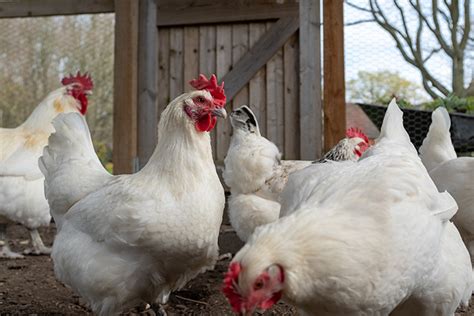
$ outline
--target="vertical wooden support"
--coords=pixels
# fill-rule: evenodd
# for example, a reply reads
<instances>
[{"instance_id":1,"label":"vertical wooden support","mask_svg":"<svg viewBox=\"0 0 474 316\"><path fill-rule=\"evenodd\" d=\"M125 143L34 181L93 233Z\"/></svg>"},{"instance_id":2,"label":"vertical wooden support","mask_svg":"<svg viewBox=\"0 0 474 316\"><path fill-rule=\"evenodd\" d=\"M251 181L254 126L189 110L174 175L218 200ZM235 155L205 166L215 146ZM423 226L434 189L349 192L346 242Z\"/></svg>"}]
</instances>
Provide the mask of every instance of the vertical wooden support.
<instances>
[{"instance_id":1,"label":"vertical wooden support","mask_svg":"<svg viewBox=\"0 0 474 316\"><path fill-rule=\"evenodd\" d=\"M300 30L300 120L300 139L301 159L309 160L321 157L322 153L322 134L323 130L322 119L321 94L320 29L320 1L308 0L300 0L299 4Z\"/></svg>"},{"instance_id":2,"label":"vertical wooden support","mask_svg":"<svg viewBox=\"0 0 474 316\"><path fill-rule=\"evenodd\" d=\"M227 74L232 67L232 25L218 25L216 32L216 75L219 80ZM226 156L230 141L230 137L232 130L229 118L228 120L220 120L216 125L216 155L218 164L223 164L224 159ZM228 112L232 111L232 107L230 103L227 107Z\"/></svg>"},{"instance_id":3,"label":"vertical wooden support","mask_svg":"<svg viewBox=\"0 0 474 316\"><path fill-rule=\"evenodd\" d=\"M324 42L324 99L324 147L326 152L339 142L345 135L346 124L345 111L345 90L344 67L344 41L343 0L324 0L323 4Z\"/></svg>"},{"instance_id":4,"label":"vertical wooden support","mask_svg":"<svg viewBox=\"0 0 474 316\"><path fill-rule=\"evenodd\" d=\"M158 63L157 57L158 47L157 10L155 0L139 0L139 7L138 36L138 133L138 160L139 168L141 168L146 164L153 152L157 141L157 85Z\"/></svg>"},{"instance_id":5,"label":"vertical wooden support","mask_svg":"<svg viewBox=\"0 0 474 316\"><path fill-rule=\"evenodd\" d=\"M133 173L137 154L137 64L138 30L139 2L132 0L115 0L115 49L114 72L114 90L113 143L113 152L114 174Z\"/></svg>"},{"instance_id":6,"label":"vertical wooden support","mask_svg":"<svg viewBox=\"0 0 474 316\"><path fill-rule=\"evenodd\" d=\"M300 159L300 140L298 135L300 134L299 123L299 85L298 70L299 72L298 43L297 36L294 34L284 46L284 72L284 145L284 155L285 159Z\"/></svg>"}]
</instances>

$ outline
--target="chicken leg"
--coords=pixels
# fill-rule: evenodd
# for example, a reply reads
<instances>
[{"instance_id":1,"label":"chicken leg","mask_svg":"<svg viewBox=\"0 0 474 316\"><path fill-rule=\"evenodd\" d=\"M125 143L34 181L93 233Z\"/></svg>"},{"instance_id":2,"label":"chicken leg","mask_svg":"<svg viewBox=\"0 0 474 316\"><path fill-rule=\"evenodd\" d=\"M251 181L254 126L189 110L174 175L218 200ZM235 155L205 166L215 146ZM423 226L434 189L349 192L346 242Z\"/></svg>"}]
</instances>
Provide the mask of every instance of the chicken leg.
<instances>
[{"instance_id":1,"label":"chicken leg","mask_svg":"<svg viewBox=\"0 0 474 316\"><path fill-rule=\"evenodd\" d=\"M25 257L24 256L18 253L13 252L10 248L8 244L8 240L6 236L6 234L7 224L1 223L0 226L0 248L1 246L0 253L0 258L15 259L22 259Z\"/></svg>"},{"instance_id":2,"label":"chicken leg","mask_svg":"<svg viewBox=\"0 0 474 316\"><path fill-rule=\"evenodd\" d=\"M45 246L41 238L37 229L29 229L31 239L32 247L32 248L25 249L23 253L27 255L47 255L51 254L51 248Z\"/></svg>"}]
</instances>

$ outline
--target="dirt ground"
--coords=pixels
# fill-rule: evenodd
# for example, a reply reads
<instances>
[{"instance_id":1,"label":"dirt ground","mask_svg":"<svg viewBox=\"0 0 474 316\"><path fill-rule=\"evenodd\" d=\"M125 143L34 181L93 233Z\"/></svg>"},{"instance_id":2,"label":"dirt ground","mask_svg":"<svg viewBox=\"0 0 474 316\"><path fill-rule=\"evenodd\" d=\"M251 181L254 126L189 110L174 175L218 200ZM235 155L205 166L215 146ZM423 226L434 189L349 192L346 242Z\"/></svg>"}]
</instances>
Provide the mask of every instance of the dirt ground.
<instances>
[{"instance_id":1,"label":"dirt ground","mask_svg":"<svg viewBox=\"0 0 474 316\"><path fill-rule=\"evenodd\" d=\"M92 315L91 311L87 308L85 303L69 289L57 281L54 276L52 261L49 256L29 256L22 260L0 260L0 315ZM222 277L227 268L229 259L218 263L215 269L200 276L191 282L182 290L172 294L166 309L168 315L233 315L226 300L220 292ZM223 253L229 252L234 253L240 248L242 244L235 235L229 225L222 225L220 243ZM27 247L28 239L28 231L19 225L12 225L9 229L9 234L14 251L21 251ZM295 309L283 303L279 304L263 315L296 315ZM40 230L46 244L51 245L55 232L54 223L48 228ZM456 316L463 316L474 315L474 309L470 307L469 311L460 311ZM133 316L135 313L126 313Z\"/></svg>"}]
</instances>

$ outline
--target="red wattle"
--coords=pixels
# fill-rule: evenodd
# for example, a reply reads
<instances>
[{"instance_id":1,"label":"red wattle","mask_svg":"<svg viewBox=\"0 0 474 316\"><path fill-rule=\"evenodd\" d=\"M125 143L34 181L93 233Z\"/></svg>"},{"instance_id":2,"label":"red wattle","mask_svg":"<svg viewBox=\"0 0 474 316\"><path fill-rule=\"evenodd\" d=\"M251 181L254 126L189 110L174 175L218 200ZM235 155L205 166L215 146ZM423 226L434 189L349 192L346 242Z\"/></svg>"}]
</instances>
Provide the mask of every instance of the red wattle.
<instances>
[{"instance_id":1,"label":"red wattle","mask_svg":"<svg viewBox=\"0 0 474 316\"><path fill-rule=\"evenodd\" d=\"M275 304L281 299L282 295L282 291L278 291L280 292L274 293L274 295L272 297L265 301L261 303L259 307L264 310L266 310L273 306Z\"/></svg>"},{"instance_id":2,"label":"red wattle","mask_svg":"<svg viewBox=\"0 0 474 316\"><path fill-rule=\"evenodd\" d=\"M196 129L201 132L207 132L211 131L214 127L216 123L217 120L216 117L215 117L210 114L207 114L202 116L196 121L195 125Z\"/></svg>"}]
</instances>

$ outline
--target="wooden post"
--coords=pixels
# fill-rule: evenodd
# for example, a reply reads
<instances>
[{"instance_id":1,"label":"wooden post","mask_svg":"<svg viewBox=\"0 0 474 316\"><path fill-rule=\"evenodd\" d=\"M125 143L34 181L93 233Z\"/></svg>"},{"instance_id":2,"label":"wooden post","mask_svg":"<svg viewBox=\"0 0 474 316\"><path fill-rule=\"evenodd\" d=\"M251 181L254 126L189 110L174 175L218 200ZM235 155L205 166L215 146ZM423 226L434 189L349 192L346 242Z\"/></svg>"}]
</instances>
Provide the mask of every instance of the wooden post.
<instances>
[{"instance_id":1,"label":"wooden post","mask_svg":"<svg viewBox=\"0 0 474 316\"><path fill-rule=\"evenodd\" d=\"M300 22L300 123L300 141L301 159L310 160L321 157L322 153L322 134L323 130L322 126L321 87L320 36L320 6L319 1L309 0L300 0L299 12Z\"/></svg>"},{"instance_id":2,"label":"wooden post","mask_svg":"<svg viewBox=\"0 0 474 316\"><path fill-rule=\"evenodd\" d=\"M345 90L344 67L344 32L343 9L343 0L324 0L323 5L324 41L324 140L324 147L325 151L329 150L343 138L345 137L346 122L345 111Z\"/></svg>"},{"instance_id":3,"label":"wooden post","mask_svg":"<svg viewBox=\"0 0 474 316\"><path fill-rule=\"evenodd\" d=\"M138 142L137 147L139 168L142 168L147 162L153 153L157 140L157 85L158 63L157 57L158 47L158 36L156 0L139 0L138 43L138 136Z\"/></svg>"},{"instance_id":4,"label":"wooden post","mask_svg":"<svg viewBox=\"0 0 474 316\"><path fill-rule=\"evenodd\" d=\"M117 174L134 172L137 153L137 66L138 28L139 2L132 0L115 0L115 50L114 73L114 101L113 132L113 153L114 173Z\"/></svg>"}]
</instances>

